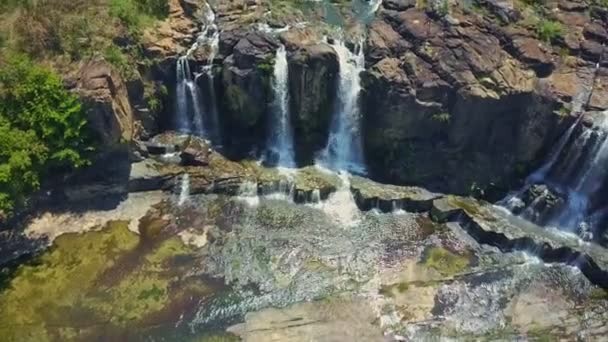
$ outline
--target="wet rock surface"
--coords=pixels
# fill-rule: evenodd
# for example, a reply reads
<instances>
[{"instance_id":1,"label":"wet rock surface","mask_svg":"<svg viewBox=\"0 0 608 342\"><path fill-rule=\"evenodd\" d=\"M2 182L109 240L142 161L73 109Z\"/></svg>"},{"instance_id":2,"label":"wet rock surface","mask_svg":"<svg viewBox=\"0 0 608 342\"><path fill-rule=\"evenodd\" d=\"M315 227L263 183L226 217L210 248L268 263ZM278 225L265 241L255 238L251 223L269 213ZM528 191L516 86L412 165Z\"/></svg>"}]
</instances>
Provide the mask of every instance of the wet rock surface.
<instances>
[{"instance_id":1,"label":"wet rock surface","mask_svg":"<svg viewBox=\"0 0 608 342\"><path fill-rule=\"evenodd\" d=\"M255 160L240 158L262 148L271 100L272 59L280 43L287 46L290 75L291 109L301 165L311 162L318 147L325 144L338 65L334 48L318 39L332 25L351 27L345 4L332 2L295 7L290 1L211 1L221 31L218 54L210 67L215 80L211 85L222 99L224 147L210 148L205 140L185 134L165 133L138 145L141 153L116 193L132 192L124 205L108 210L42 215L25 232L0 236L17 248L0 248L0 262L9 262L1 277L0 310L8 324L0 325L0 335L12 340L116 340L125 339L293 341L324 340L508 340L563 339L600 340L607 335L608 252L600 245L529 223L487 203L469 198L438 194L417 187L386 185L364 178L308 167L289 170L267 168ZM548 16L569 28L565 37L548 42L538 38L527 9L498 1L483 2L483 15L451 6L449 15L439 15L410 1L385 0L375 17L364 14L357 20L369 24L362 98L364 143L372 176L384 182L423 185L431 190L480 195L504 191L522 170L532 169L582 111L606 109L603 64L605 36L604 12L595 6L565 0L551 5L558 9ZM171 1L171 15L156 33L148 32L147 55L160 59L159 71L163 75L193 42L202 8L194 1ZM118 81L101 66L83 72L80 88L112 126L100 128L109 144L132 137L129 112ZM544 198L539 212L557 207L562 197L541 186L529 188L529 199ZM189 57L193 68L207 62L205 52ZM20 257L40 251L50 240L54 245L27 263ZM357 44L357 28L343 37L351 48ZM65 197L89 199L85 187ZM151 190L166 191L160 198L146 192ZM112 93L110 84L117 84L118 93ZM313 24L297 25L305 19Z\"/></svg>"},{"instance_id":2,"label":"wet rock surface","mask_svg":"<svg viewBox=\"0 0 608 342\"><path fill-rule=\"evenodd\" d=\"M588 3L558 2L545 5L553 12L538 12L524 4L496 1L481 2L475 9L449 5L445 16L410 1L383 1L372 14L365 12L364 1L356 0L353 4L325 1L315 3L261 1L209 1L219 32L219 50L213 61L208 61L208 52L200 45L189 58L193 76L210 67L213 83L203 82L208 76L198 78L204 96L217 96L221 116L218 129L225 153L235 160L263 153L272 109L272 70L274 54L282 43L288 49L290 108L298 165L310 165L327 142L329 126L337 105L335 95L339 70L335 51L322 37L345 40L351 48L364 41L366 63L361 100L363 123L362 132L366 157L372 177L385 183L417 185L436 191L466 195L472 191L499 196L515 184L525 171L533 169L581 111L606 109L601 70L595 77L595 66L601 57L606 28L597 10L588 11ZM150 34L149 54L160 56L156 72L169 83L175 82L173 64L191 45L206 23L207 5L171 0L171 14L156 35ZM548 41L538 36L538 26L550 20L568 28L560 37ZM582 93L592 93L589 101L580 99ZM167 102L166 112L174 108Z\"/></svg>"},{"instance_id":3,"label":"wet rock surface","mask_svg":"<svg viewBox=\"0 0 608 342\"><path fill-rule=\"evenodd\" d=\"M141 218L125 216L121 222L112 221L112 215L96 216L97 231L59 236L49 251L40 256L41 262L24 264L7 280L8 287L0 293L0 307L11 309L16 298L30 298L19 305L20 312L10 316L11 321L28 322L27 333L14 324L1 327L4 336L19 338L32 333L55 340L68 336L77 340L126 336L131 340L143 340L152 336L181 340L213 338L253 340L304 341L314 337L326 341L340 341L347 337L355 341L446 338L459 339L534 339L541 335L557 339L597 339L605 334L606 293L591 283L577 268L558 262L547 264L523 252L508 251L476 238L462 223L436 223L426 214L400 211L392 213L358 212L348 221L338 220L333 213L347 209L348 203L336 199L337 192L321 203L300 205L285 199L261 196L255 201L242 192L239 196L207 195L190 196L182 205L177 195L164 195ZM453 207L457 207L480 226L501 217L480 203L463 199L444 197ZM51 315L60 303L74 303L61 309L65 314L59 319ZM46 273L69 275L48 278L44 285L34 279ZM518 234L506 228L494 228L511 238ZM43 291L40 297L30 293L51 286L54 291ZM79 263L72 263L71 253L79 253ZM394 193L396 188L386 187L385 193ZM139 236L126 229L132 225ZM95 324L104 321L103 329Z\"/></svg>"},{"instance_id":4,"label":"wet rock surface","mask_svg":"<svg viewBox=\"0 0 608 342\"><path fill-rule=\"evenodd\" d=\"M92 60L82 66L77 78L75 92L81 97L86 109L87 119L95 133L102 140L102 145L109 148L131 140L134 135L134 118L126 86L122 78L114 67L102 60Z\"/></svg>"}]
</instances>

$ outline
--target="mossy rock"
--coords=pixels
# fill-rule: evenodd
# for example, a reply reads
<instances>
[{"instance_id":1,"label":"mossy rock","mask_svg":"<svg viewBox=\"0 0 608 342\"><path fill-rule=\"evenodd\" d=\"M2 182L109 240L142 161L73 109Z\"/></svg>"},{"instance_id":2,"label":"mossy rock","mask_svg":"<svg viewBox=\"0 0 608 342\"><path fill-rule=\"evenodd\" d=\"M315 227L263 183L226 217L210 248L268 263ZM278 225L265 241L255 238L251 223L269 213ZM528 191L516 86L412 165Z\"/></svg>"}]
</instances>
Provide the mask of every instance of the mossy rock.
<instances>
[{"instance_id":1,"label":"mossy rock","mask_svg":"<svg viewBox=\"0 0 608 342\"><path fill-rule=\"evenodd\" d=\"M402 282L400 283L389 285L384 285L379 289L379 293L383 295L388 297L392 297L397 293L404 293L408 291L411 285L407 282Z\"/></svg>"},{"instance_id":2,"label":"mossy rock","mask_svg":"<svg viewBox=\"0 0 608 342\"><path fill-rule=\"evenodd\" d=\"M80 234L68 234L58 237L51 248L33 261L19 267L5 289L0 294L0 310L4 320L0 327L0 335L4 341L59 341L83 339L110 331L129 331L144 323L147 318L168 308L174 299L189 296L203 297L211 294L213 289L206 284L192 279L186 281L176 275L185 274L184 268L191 268L195 265L180 265L176 260L189 255L194 263L194 251L175 236L169 237L156 233L158 222L152 222L154 234L144 238L128 230L128 222L110 222L103 230ZM195 283L201 286L190 286Z\"/></svg>"},{"instance_id":3,"label":"mossy rock","mask_svg":"<svg viewBox=\"0 0 608 342\"><path fill-rule=\"evenodd\" d=\"M444 276L449 277L460 273L467 269L470 264L470 257L455 254L442 247L433 247L427 251L427 255L424 264L427 267L435 270Z\"/></svg>"}]
</instances>

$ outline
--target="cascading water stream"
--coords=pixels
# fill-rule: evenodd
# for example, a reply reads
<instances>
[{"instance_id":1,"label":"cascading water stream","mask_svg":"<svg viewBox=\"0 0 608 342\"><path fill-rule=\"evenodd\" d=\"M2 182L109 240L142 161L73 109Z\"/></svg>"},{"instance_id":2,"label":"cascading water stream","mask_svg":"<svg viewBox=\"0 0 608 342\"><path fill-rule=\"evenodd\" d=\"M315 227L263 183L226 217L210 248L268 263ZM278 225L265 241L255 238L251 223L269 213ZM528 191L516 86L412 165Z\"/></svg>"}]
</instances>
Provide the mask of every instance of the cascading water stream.
<instances>
[{"instance_id":1,"label":"cascading water stream","mask_svg":"<svg viewBox=\"0 0 608 342\"><path fill-rule=\"evenodd\" d=\"M361 174L367 173L363 155L361 132L361 115L359 105L359 97L361 90L361 81L360 77L365 67L365 61L362 43L357 46L354 53L349 50L343 41L337 41L332 45L338 55L340 70L338 96L338 105L333 117L327 146L320 154L318 160L319 164L335 170L345 170Z\"/></svg>"},{"instance_id":2,"label":"cascading water stream","mask_svg":"<svg viewBox=\"0 0 608 342\"><path fill-rule=\"evenodd\" d=\"M190 71L190 64L188 61L188 55L180 57L177 61L176 70L176 79L177 83L176 92L176 101L175 116L176 120L175 124L178 131L190 133L192 130L192 120L190 118L192 110L197 110L198 106L196 102L192 101L199 98L196 93L196 86L192 79L192 74Z\"/></svg>"},{"instance_id":3,"label":"cascading water stream","mask_svg":"<svg viewBox=\"0 0 608 342\"><path fill-rule=\"evenodd\" d=\"M176 127L179 131L196 134L207 138L212 141L217 141L218 133L217 105L216 104L212 66L219 47L219 31L215 21L215 14L210 6L206 4L205 26L202 32L186 54L178 59L176 69ZM200 47L208 47L207 61L203 68L203 73L195 75L190 68L189 57ZM197 81L203 75L207 81L207 96L201 98Z\"/></svg>"},{"instance_id":4,"label":"cascading water stream","mask_svg":"<svg viewBox=\"0 0 608 342\"><path fill-rule=\"evenodd\" d=\"M579 123L581 119L577 120L560 141L557 148L544 165L527 179L525 187L516 193L509 196L503 202L507 208L529 220L565 231L579 234L588 239L592 239L606 218L606 201L602 200L601 192L605 187L605 182L608 178L608 170L606 166L608 162L608 112L604 112L601 117L594 120L594 127L580 127ZM527 203L523 200L533 187L543 183L547 188L534 198L528 198ZM548 213L543 213L548 198L552 196L551 191L562 200L555 203Z\"/></svg>"},{"instance_id":5,"label":"cascading water stream","mask_svg":"<svg viewBox=\"0 0 608 342\"><path fill-rule=\"evenodd\" d=\"M276 53L272 86L274 98L272 105L272 111L271 122L269 126L269 137L267 145L266 160L270 163L285 167L295 167L295 159L293 141L293 129L291 123L289 107L289 99L288 68L287 55L285 47L282 44Z\"/></svg>"},{"instance_id":6,"label":"cascading water stream","mask_svg":"<svg viewBox=\"0 0 608 342\"><path fill-rule=\"evenodd\" d=\"M581 127L580 123L584 116L583 111L589 104L603 56L600 56L593 75L581 88L578 94L572 101L572 112L579 117L559 141L557 146L542 167L528 177L524 187L518 191L509 195L499 203L511 211L531 221L568 232L577 233L586 240L606 240L608 237L601 237L606 231L606 225L608 218L608 201L603 199L602 192L607 189L608 171L606 164L608 160L608 111L592 115L593 127Z\"/></svg>"},{"instance_id":7,"label":"cascading water stream","mask_svg":"<svg viewBox=\"0 0 608 342\"><path fill-rule=\"evenodd\" d=\"M188 173L185 173L182 177L181 179L180 192L179 196L178 205L181 206L187 202L189 198L190 194L190 177Z\"/></svg>"},{"instance_id":8,"label":"cascading water stream","mask_svg":"<svg viewBox=\"0 0 608 342\"><path fill-rule=\"evenodd\" d=\"M203 68L203 73L196 77L204 77L207 96L205 98L205 114L203 121L205 129L204 136L214 143L219 143L220 139L219 128L219 119L217 107L217 99L215 91L215 76L213 72L213 67L215 58L219 50L219 40L220 32L217 26L215 14L207 2L206 7L206 26L203 32L198 39L198 44L208 47L207 63Z\"/></svg>"},{"instance_id":9,"label":"cascading water stream","mask_svg":"<svg viewBox=\"0 0 608 342\"><path fill-rule=\"evenodd\" d=\"M382 4L383 0L352 0L353 11L357 14L357 18L364 23L369 23L374 17L374 15L378 10Z\"/></svg>"}]
</instances>

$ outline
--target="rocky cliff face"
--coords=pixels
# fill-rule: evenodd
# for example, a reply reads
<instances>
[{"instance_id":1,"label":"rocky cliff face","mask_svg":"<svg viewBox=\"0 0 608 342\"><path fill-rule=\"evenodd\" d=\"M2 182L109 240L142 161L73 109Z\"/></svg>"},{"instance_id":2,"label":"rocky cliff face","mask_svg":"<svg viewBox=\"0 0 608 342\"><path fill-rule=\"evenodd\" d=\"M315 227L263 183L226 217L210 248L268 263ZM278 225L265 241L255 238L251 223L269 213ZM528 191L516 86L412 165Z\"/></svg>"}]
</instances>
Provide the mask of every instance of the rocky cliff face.
<instances>
[{"instance_id":1,"label":"rocky cliff face","mask_svg":"<svg viewBox=\"0 0 608 342\"><path fill-rule=\"evenodd\" d=\"M86 109L88 121L104 146L112 147L122 143L131 141L134 135L134 121L133 112L125 83L116 70L103 60L92 60L82 66L78 74L75 91L81 98Z\"/></svg>"},{"instance_id":2,"label":"rocky cliff face","mask_svg":"<svg viewBox=\"0 0 608 342\"><path fill-rule=\"evenodd\" d=\"M364 149L371 176L387 182L422 185L438 191L489 196L507 189L537 166L578 114L588 110L602 111L608 108L608 68L603 56L608 41L605 10L582 2L557 1L546 4L542 19L560 23L564 29L561 36L552 37L551 42L539 40L537 13L518 3L489 1L476 4L468 10L449 2L447 10L417 7L413 1L389 0L383 2L374 19L365 26L366 71L362 74L363 88L361 99ZM317 10L307 12L309 17L291 9L289 2L279 6L269 1L239 1L209 2L216 14L220 35L219 50L213 62L214 86L225 153L241 158L264 147L272 97L272 71L275 52L282 43L288 49L290 104L297 158L300 164L311 164L316 152L325 146L334 109L339 68L336 51L320 37L333 29L328 23L331 12ZM176 57L184 54L200 31L205 5L197 2L171 1L171 17L153 33L149 33L145 52L156 59L152 75L167 85L172 95ZM198 50L189 57L193 71L208 63L208 54ZM362 24L343 23L347 37L361 35ZM110 128L109 140L115 139L118 131L129 136L133 134L129 125ZM173 128L160 118L154 124L162 129ZM118 110L112 122L122 123L123 111ZM163 118L170 117L173 106L168 103ZM292 14L277 18L283 12Z\"/></svg>"},{"instance_id":3,"label":"rocky cliff face","mask_svg":"<svg viewBox=\"0 0 608 342\"><path fill-rule=\"evenodd\" d=\"M453 7L450 15L443 16L416 8L413 3L402 1L388 1L369 28L367 58L369 66L365 75L364 114L364 136L368 164L374 176L387 181L420 184L439 190L461 193L488 192L493 189L505 189L515 179L533 168L580 112L589 109L596 109L594 98L604 98L605 94L593 72L601 54L585 50L583 46L596 46L602 42L603 35L589 32L606 32L584 10L569 3L550 4L555 10L556 20L570 28L563 41L555 42L553 46L537 39L535 33L518 20L523 16L511 6L489 2L483 4L488 13L483 15ZM606 109L606 104L598 104L599 108Z\"/></svg>"},{"instance_id":4,"label":"rocky cliff face","mask_svg":"<svg viewBox=\"0 0 608 342\"><path fill-rule=\"evenodd\" d=\"M250 151L252 147L263 141L266 133L265 126L265 115L269 110L268 104L272 101L270 85L272 74L272 68L274 52L278 46L278 41L272 37L261 33L251 32L242 37L229 41L236 41L231 53L223 60L221 78L222 82L220 92L223 96L221 103L221 111L223 120L224 140L236 153Z\"/></svg>"},{"instance_id":5,"label":"rocky cliff face","mask_svg":"<svg viewBox=\"0 0 608 342\"><path fill-rule=\"evenodd\" d=\"M315 152L323 148L327 141L332 111L336 94L339 67L336 53L328 44L315 44L298 48L293 54L289 65L290 81L290 95L292 99L292 121L294 125L296 153L300 158L300 162L311 163Z\"/></svg>"}]
</instances>

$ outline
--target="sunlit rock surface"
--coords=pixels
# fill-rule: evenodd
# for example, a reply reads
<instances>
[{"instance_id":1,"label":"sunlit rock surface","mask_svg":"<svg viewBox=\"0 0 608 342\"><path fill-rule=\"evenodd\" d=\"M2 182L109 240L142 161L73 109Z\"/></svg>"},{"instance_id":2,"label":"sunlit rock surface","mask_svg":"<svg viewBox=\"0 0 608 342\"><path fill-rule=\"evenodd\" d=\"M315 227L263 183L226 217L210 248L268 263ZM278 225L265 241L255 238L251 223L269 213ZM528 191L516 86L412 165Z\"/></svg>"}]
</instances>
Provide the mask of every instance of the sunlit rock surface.
<instances>
[{"instance_id":1,"label":"sunlit rock surface","mask_svg":"<svg viewBox=\"0 0 608 342\"><path fill-rule=\"evenodd\" d=\"M346 223L336 219L327 206L356 206L354 196L335 203L330 197L320 203L296 204L287 199L259 195L255 202L243 195L192 195L180 205L179 194L165 195L142 217L126 215L121 221L113 221L110 214L88 213L98 219L83 220L98 223L94 231L57 236L49 250L31 260L6 272L0 305L6 324L1 326L2 335L14 340L74 340L109 339L145 340L152 337L182 340L248 340L307 341L314 337L324 341L380 341L406 339L533 339L539 337L596 339L605 334L606 291L593 285L577 267L557 260L549 265L529 252L502 250L485 241L480 244L462 222L436 223L425 213L359 211L356 220ZM479 203L447 198L448 204L463 211L481 226L499 216ZM71 225L82 221L61 220L58 224ZM136 222L136 233L127 229ZM132 198L122 205L136 205ZM562 243L550 237L547 243ZM508 235L507 227L497 232ZM152 196L145 203L156 202Z\"/></svg>"}]
</instances>

